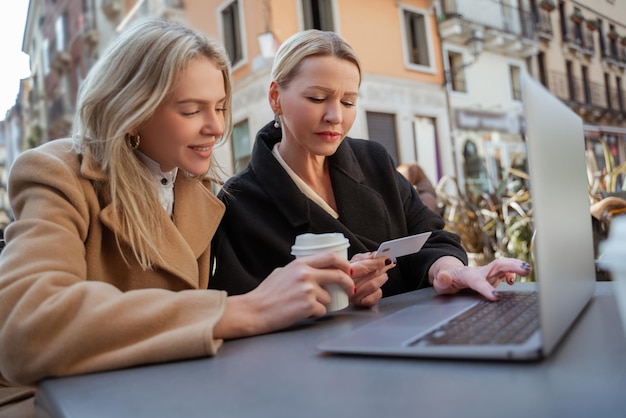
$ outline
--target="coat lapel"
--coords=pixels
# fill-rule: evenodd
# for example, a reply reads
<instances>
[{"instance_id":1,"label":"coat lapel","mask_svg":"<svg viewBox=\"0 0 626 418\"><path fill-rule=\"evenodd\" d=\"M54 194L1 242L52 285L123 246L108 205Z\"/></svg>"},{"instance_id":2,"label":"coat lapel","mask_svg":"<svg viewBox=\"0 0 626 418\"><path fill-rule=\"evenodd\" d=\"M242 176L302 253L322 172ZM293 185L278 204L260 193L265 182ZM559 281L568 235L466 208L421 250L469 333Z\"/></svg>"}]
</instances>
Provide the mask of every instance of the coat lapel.
<instances>
[{"instance_id":1,"label":"coat lapel","mask_svg":"<svg viewBox=\"0 0 626 418\"><path fill-rule=\"evenodd\" d=\"M197 287L199 282L198 258L209 249L211 240L220 222L224 212L224 205L209 191L210 184L207 180L205 184L195 179L188 179L180 169L174 187L175 198L173 219L170 219L165 211L161 211L162 239L157 243L159 251L163 258L160 262L155 263L155 267L162 269L184 280L193 287ZM118 224L114 222L111 204L103 207L100 214L100 219L103 224L119 237L124 244L128 244L129 240ZM107 180L108 176L98 168L87 155L83 160L81 167L81 171L85 177L100 181Z\"/></svg>"}]
</instances>

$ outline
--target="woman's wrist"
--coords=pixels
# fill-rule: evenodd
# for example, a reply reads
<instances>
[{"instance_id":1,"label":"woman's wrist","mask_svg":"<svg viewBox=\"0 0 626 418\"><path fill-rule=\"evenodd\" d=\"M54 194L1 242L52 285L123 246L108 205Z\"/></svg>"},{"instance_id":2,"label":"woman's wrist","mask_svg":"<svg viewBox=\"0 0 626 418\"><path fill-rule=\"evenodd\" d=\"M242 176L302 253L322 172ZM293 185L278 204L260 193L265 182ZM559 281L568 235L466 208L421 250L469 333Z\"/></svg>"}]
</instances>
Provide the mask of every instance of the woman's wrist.
<instances>
[{"instance_id":1,"label":"woman's wrist","mask_svg":"<svg viewBox=\"0 0 626 418\"><path fill-rule=\"evenodd\" d=\"M255 311L254 304L250 299L249 294L230 296L226 298L226 305L223 316L217 323L214 328L214 338L219 339L228 339L244 337L259 334L264 332L262 328L261 321L262 316Z\"/></svg>"}]
</instances>

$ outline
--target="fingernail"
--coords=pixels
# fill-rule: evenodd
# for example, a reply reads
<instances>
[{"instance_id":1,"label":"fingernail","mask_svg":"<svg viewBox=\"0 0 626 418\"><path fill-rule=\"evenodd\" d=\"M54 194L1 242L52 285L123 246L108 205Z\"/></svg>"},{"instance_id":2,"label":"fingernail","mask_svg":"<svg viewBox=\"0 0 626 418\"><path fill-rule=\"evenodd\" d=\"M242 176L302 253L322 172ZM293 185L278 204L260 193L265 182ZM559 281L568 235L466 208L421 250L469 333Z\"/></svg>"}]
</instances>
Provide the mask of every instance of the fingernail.
<instances>
[{"instance_id":1,"label":"fingernail","mask_svg":"<svg viewBox=\"0 0 626 418\"><path fill-rule=\"evenodd\" d=\"M523 262L521 268L525 270L529 270L531 269L531 265L527 262Z\"/></svg>"},{"instance_id":2,"label":"fingernail","mask_svg":"<svg viewBox=\"0 0 626 418\"><path fill-rule=\"evenodd\" d=\"M353 274L353 268L350 268L349 273L350 276L354 275Z\"/></svg>"},{"instance_id":3,"label":"fingernail","mask_svg":"<svg viewBox=\"0 0 626 418\"><path fill-rule=\"evenodd\" d=\"M353 292L356 293L357 293L357 289L358 290L356 286L354 286Z\"/></svg>"},{"instance_id":4,"label":"fingernail","mask_svg":"<svg viewBox=\"0 0 626 418\"><path fill-rule=\"evenodd\" d=\"M492 293L493 296L497 298L500 298L500 296L499 292L494 290Z\"/></svg>"}]
</instances>

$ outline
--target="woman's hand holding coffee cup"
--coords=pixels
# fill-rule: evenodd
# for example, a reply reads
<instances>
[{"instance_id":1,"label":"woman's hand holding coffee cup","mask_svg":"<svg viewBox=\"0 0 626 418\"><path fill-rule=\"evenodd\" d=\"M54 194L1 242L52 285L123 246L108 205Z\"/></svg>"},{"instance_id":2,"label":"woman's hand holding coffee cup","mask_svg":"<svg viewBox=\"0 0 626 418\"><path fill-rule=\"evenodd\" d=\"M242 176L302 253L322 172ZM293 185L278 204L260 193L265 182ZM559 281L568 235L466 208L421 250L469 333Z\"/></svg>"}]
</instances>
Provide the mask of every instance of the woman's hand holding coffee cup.
<instances>
[{"instance_id":1,"label":"woman's hand holding coffee cup","mask_svg":"<svg viewBox=\"0 0 626 418\"><path fill-rule=\"evenodd\" d=\"M268 333L288 327L301 320L324 316L327 312L327 306L331 301L331 294L325 289L332 285L349 295L354 295L354 283L349 274L351 267L346 258L331 252L299 258L282 267L275 270L253 290L248 293L227 297L227 305L237 305L237 309L227 309L221 324L232 323L232 327L225 326L221 335L226 339L231 337L227 332L237 327L246 327L231 336L240 336ZM230 312L237 312L237 317L230 318Z\"/></svg>"},{"instance_id":2,"label":"woman's hand holding coffee cup","mask_svg":"<svg viewBox=\"0 0 626 418\"><path fill-rule=\"evenodd\" d=\"M349 242L342 233L324 233L320 234L306 233L297 236L294 244L292 248L291 254L298 258L324 253L333 253L347 260L348 256L348 252ZM323 287L330 295L330 299L326 305L327 311L334 311L346 308L349 304L350 298L354 293L354 284L352 289L347 292L342 287L332 283L328 283Z\"/></svg>"}]
</instances>

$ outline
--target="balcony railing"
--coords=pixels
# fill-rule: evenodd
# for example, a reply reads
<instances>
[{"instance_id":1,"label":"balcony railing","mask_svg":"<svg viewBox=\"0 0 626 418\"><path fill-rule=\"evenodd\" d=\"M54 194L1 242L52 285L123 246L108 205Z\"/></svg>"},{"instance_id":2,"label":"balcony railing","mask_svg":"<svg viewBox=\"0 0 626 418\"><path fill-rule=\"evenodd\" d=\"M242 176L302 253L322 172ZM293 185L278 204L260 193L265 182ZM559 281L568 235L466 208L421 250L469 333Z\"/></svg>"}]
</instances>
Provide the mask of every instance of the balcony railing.
<instances>
[{"instance_id":1,"label":"balcony railing","mask_svg":"<svg viewBox=\"0 0 626 418\"><path fill-rule=\"evenodd\" d=\"M529 11L524 9L500 4L499 7L493 7L494 1L476 0L443 0L442 4L444 19L451 19L457 18L466 21L480 24L486 28L492 29L507 33L521 37L532 39L535 34L535 19Z\"/></svg>"},{"instance_id":2,"label":"balcony railing","mask_svg":"<svg viewBox=\"0 0 626 418\"><path fill-rule=\"evenodd\" d=\"M554 35L553 27L550 12L542 9L538 9L536 17L535 15L535 20L536 30L539 36L546 37L551 39Z\"/></svg>"},{"instance_id":3,"label":"balcony railing","mask_svg":"<svg viewBox=\"0 0 626 418\"><path fill-rule=\"evenodd\" d=\"M565 73L556 72L549 73L548 87L551 92L570 106L582 114L594 112L597 118L603 114L609 117L615 117L626 118L626 110L622 99L626 97L626 91L620 91L616 88L608 88L603 83L593 82L584 82L581 78L569 77Z\"/></svg>"}]
</instances>

